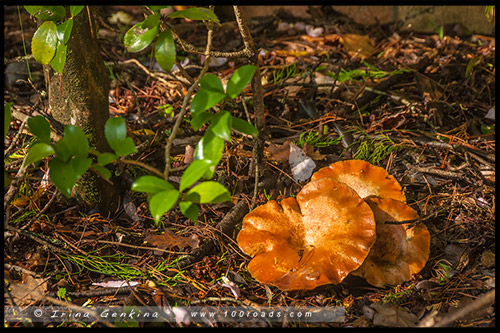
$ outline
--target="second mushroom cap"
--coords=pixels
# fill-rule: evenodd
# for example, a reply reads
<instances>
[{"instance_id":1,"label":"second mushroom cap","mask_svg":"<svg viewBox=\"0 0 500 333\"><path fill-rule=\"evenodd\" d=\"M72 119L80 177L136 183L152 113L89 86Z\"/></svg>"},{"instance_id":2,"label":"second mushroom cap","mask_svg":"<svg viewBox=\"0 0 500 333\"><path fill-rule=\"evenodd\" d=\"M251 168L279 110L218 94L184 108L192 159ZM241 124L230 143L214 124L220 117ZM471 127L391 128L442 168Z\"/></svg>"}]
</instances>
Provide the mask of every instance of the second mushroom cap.
<instances>
[{"instance_id":1,"label":"second mushroom cap","mask_svg":"<svg viewBox=\"0 0 500 333\"><path fill-rule=\"evenodd\" d=\"M405 202L407 201L401 187L397 180L384 169L362 160L346 160L334 163L315 172L311 178L312 181L327 177L332 178L353 188L362 198L366 198L370 196L375 196L385 198L390 198Z\"/></svg>"}]
</instances>

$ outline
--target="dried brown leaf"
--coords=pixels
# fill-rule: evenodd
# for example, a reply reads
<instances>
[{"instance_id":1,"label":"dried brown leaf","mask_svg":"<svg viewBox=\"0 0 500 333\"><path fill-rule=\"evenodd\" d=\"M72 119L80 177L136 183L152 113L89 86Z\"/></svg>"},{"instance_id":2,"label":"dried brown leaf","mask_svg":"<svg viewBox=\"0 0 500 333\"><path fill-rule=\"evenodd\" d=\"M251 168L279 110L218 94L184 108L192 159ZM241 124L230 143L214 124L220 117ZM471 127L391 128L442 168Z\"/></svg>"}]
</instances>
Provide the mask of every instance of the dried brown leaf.
<instances>
[{"instance_id":1,"label":"dried brown leaf","mask_svg":"<svg viewBox=\"0 0 500 333\"><path fill-rule=\"evenodd\" d=\"M291 141L287 140L282 145L270 143L269 147L266 147L265 150L268 154L270 159L271 159L278 162L282 162L290 160L289 159L290 149L290 145Z\"/></svg>"},{"instance_id":2,"label":"dried brown leaf","mask_svg":"<svg viewBox=\"0 0 500 333\"><path fill-rule=\"evenodd\" d=\"M374 326L399 327L415 327L418 320L417 316L411 312L406 308L402 307L392 304L384 304L374 303L369 306L376 310L377 313L374 315L373 322Z\"/></svg>"},{"instance_id":3,"label":"dried brown leaf","mask_svg":"<svg viewBox=\"0 0 500 333\"><path fill-rule=\"evenodd\" d=\"M348 34L344 34L340 36L340 41L347 50L349 55L354 58L354 57L358 57L363 60L369 57L378 51L374 46L374 42L368 35Z\"/></svg>"},{"instance_id":4,"label":"dried brown leaf","mask_svg":"<svg viewBox=\"0 0 500 333\"><path fill-rule=\"evenodd\" d=\"M148 235L145 239L145 241L154 246L161 249L172 248L176 246L181 250L187 247L191 247L193 249L198 247L199 241L195 234L189 237L185 237L178 235L174 233L169 230L165 230L161 235L152 234Z\"/></svg>"},{"instance_id":5,"label":"dried brown leaf","mask_svg":"<svg viewBox=\"0 0 500 333\"><path fill-rule=\"evenodd\" d=\"M313 146L306 142L304 145L303 149L306 154L314 160L322 160L326 158L326 155L320 154L319 151L314 149L314 146Z\"/></svg>"},{"instance_id":6,"label":"dried brown leaf","mask_svg":"<svg viewBox=\"0 0 500 333\"><path fill-rule=\"evenodd\" d=\"M11 282L8 288L9 292L5 294L5 298L8 305L12 305L21 306L31 302L40 300L39 294L43 295L47 292L48 288L47 279L41 278L35 278L28 274L23 274L21 283Z\"/></svg>"}]
</instances>

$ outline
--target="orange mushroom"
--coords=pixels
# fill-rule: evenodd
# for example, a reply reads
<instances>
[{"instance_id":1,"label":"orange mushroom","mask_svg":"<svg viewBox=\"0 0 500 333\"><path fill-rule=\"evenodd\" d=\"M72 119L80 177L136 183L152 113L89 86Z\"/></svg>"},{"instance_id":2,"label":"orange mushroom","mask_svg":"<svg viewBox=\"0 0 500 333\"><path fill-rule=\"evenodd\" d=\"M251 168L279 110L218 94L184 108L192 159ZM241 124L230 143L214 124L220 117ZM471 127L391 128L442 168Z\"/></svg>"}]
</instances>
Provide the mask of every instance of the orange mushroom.
<instances>
[{"instance_id":1,"label":"orange mushroom","mask_svg":"<svg viewBox=\"0 0 500 333\"><path fill-rule=\"evenodd\" d=\"M310 182L304 186L295 199L287 198L281 201L281 205L274 201L270 201L264 205L258 207L244 217L242 229L237 236L237 242L242 251L253 257L248 266L250 273L259 282L276 286L282 290L309 290L321 285L339 283L352 271L360 267L375 242L375 223L373 214L370 208L352 188L329 177Z\"/></svg>"},{"instance_id":2,"label":"orange mushroom","mask_svg":"<svg viewBox=\"0 0 500 333\"><path fill-rule=\"evenodd\" d=\"M406 203L405 196L400 185L394 177L388 174L386 170L362 160L346 160L334 163L315 172L311 178L312 181L327 177L333 178L338 181L346 184L352 188L363 198L374 196L386 198L392 198Z\"/></svg>"},{"instance_id":3,"label":"orange mushroom","mask_svg":"<svg viewBox=\"0 0 500 333\"><path fill-rule=\"evenodd\" d=\"M387 221L401 222L420 218L413 209L402 202L393 199L372 197L365 200L373 211L376 223L376 241L361 267L351 274L362 277L370 284L379 287L384 287L388 285L396 285L409 280L413 274L420 272L425 265L429 257L430 245L430 235L425 225L419 224L409 229L403 224L386 224Z\"/></svg>"}]
</instances>

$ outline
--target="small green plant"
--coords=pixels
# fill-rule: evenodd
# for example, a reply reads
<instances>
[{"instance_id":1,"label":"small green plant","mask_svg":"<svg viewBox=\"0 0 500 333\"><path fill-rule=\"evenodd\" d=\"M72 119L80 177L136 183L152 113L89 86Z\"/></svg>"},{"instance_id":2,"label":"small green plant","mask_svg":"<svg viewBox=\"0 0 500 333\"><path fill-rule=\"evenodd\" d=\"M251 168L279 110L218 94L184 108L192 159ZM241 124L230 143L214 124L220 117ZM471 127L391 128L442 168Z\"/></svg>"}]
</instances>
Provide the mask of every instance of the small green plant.
<instances>
[{"instance_id":1,"label":"small green plant","mask_svg":"<svg viewBox=\"0 0 500 333\"><path fill-rule=\"evenodd\" d=\"M60 287L57 292L57 296L62 299L69 301L71 301L71 298L67 297L66 295L67 291L66 288Z\"/></svg>"},{"instance_id":2,"label":"small green plant","mask_svg":"<svg viewBox=\"0 0 500 333\"><path fill-rule=\"evenodd\" d=\"M444 284L448 282L450 277L451 270L451 266L448 262L444 263L443 262L439 262L439 268L437 269L436 270L438 280L440 284Z\"/></svg>"},{"instance_id":3,"label":"small green plant","mask_svg":"<svg viewBox=\"0 0 500 333\"><path fill-rule=\"evenodd\" d=\"M409 295L412 293L412 289L407 289L399 290L402 288L398 286L395 291L391 291L385 294L380 303L382 304L386 303L390 303L397 304L401 303L401 300L404 296Z\"/></svg>"},{"instance_id":4,"label":"small green plant","mask_svg":"<svg viewBox=\"0 0 500 333\"><path fill-rule=\"evenodd\" d=\"M70 17L65 19L67 14L64 6L23 6L27 11L38 19L44 21L37 29L33 36L31 45L33 57L38 62L44 65L48 64L57 72L61 74L66 61L67 44L73 27L73 17L77 15L83 10L85 6L69 6L70 10Z\"/></svg>"},{"instance_id":5,"label":"small green plant","mask_svg":"<svg viewBox=\"0 0 500 333\"><path fill-rule=\"evenodd\" d=\"M360 144L357 150L354 154L353 158L357 159L364 160L374 165L378 165L380 161L389 156L391 153L404 148L404 146L395 144L387 135L381 134L374 138L370 138L366 133L360 132L361 136L358 140L354 142L351 146L355 144Z\"/></svg>"},{"instance_id":6,"label":"small green plant","mask_svg":"<svg viewBox=\"0 0 500 333\"><path fill-rule=\"evenodd\" d=\"M341 138L335 138L333 139L326 136L313 131L307 131L309 132L304 132L300 134L299 140L293 143L302 148L304 148L304 144L307 143L317 148L322 147L326 147L340 143Z\"/></svg>"},{"instance_id":7,"label":"small green plant","mask_svg":"<svg viewBox=\"0 0 500 333\"><path fill-rule=\"evenodd\" d=\"M264 189L264 195L268 202L269 201L270 201L272 196L271 194L267 194L266 189Z\"/></svg>"},{"instance_id":8,"label":"small green plant","mask_svg":"<svg viewBox=\"0 0 500 333\"><path fill-rule=\"evenodd\" d=\"M253 136L257 136L257 130L249 123L234 117L227 111L222 110L214 114L207 110L221 102L235 98L248 85L255 71L256 66L246 65L236 70L229 80L225 90L217 75L209 74L200 79L200 88L191 102L191 125L195 131L209 123L204 135L195 149L195 159L185 171L181 177L179 190L175 189L168 181L163 179L161 171L143 165L147 169L155 174L138 177L132 185L132 190L146 193L150 211L157 225L161 217L178 203L182 213L193 221L197 220L199 209L196 204L218 203L232 199L229 191L221 184L215 181L202 182L189 190L190 186L201 179L209 179L213 177L216 166L222 157L225 141L230 141L232 129ZM122 117L109 118L105 126L105 136L114 153L99 152L89 146L88 140L81 128L68 124L64 130L64 137L54 144L50 140L50 125L44 117L36 116L28 119L28 127L38 140L30 147L25 163L30 164L52 156L49 162L51 181L65 196L69 197L76 182L89 168L105 179L111 178L111 171L105 166L111 163L127 163L125 156L137 152L133 139L127 136L126 124ZM89 153L96 156L96 161L89 157Z\"/></svg>"},{"instance_id":9,"label":"small green plant","mask_svg":"<svg viewBox=\"0 0 500 333\"><path fill-rule=\"evenodd\" d=\"M273 70L272 75L273 73L273 84L277 84L288 78L293 77L295 77L299 75L299 73L297 73L297 68L295 63L291 64L291 65Z\"/></svg>"},{"instance_id":10,"label":"small green plant","mask_svg":"<svg viewBox=\"0 0 500 333\"><path fill-rule=\"evenodd\" d=\"M390 72L384 71L364 61L364 65L370 69L358 69L346 70L343 67L338 75L328 71L327 75L335 79L341 83L347 81L364 81L368 79L382 79L382 78L399 74L411 71L404 68L394 70Z\"/></svg>"},{"instance_id":11,"label":"small green plant","mask_svg":"<svg viewBox=\"0 0 500 333\"><path fill-rule=\"evenodd\" d=\"M127 128L123 118L115 117L107 120L104 131L105 137L113 152L100 152L90 146L87 137L81 128L71 125L64 127L64 137L54 144L50 139L50 123L40 115L28 119L28 127L37 139L30 148L24 164L28 165L49 157L50 179L65 196L69 197L78 179L89 169L109 181L112 172L105 166L113 163L138 165L152 174L137 177L131 186L132 190L146 194L151 214L158 225L162 216L177 204L183 215L196 222L199 211L198 204L211 204L231 200L231 193L219 182L210 180L214 175L216 167L222 157L225 143L230 141L232 129L256 138L258 130L248 122L232 116L230 112L223 109L227 102L238 97L250 82L256 69L254 65L245 65L237 69L229 79L225 88L216 74L206 74L208 61L199 78L190 88L191 92L200 85L190 104L190 125L196 132L205 126L205 131L194 152L194 160L181 176L180 185L178 189L168 182L168 176L170 169L170 148L174 137L181 130L180 125L187 110L187 99L178 120L169 134L169 140L165 148L167 162L164 172L136 161L127 160L126 156L137 152L133 139L127 136ZM73 18L83 10L84 6L69 6L71 16L65 20L67 14L64 6L24 6L27 11L43 22L35 33L32 42L32 52L35 60L43 64L50 64L60 74L64 66L66 47L73 25ZM162 23L163 19L159 10L171 6L145 6L152 12L147 18L131 27L124 35L123 43L128 52L140 52L154 42L154 57L162 69L169 72L175 62L176 54L172 31ZM167 18L183 18L208 22L211 28L213 23L221 24L212 9L198 7L172 12ZM173 116L173 108L166 104L159 107L159 111L168 116ZM5 120L8 120L10 105L6 104L5 109ZM194 186L199 180L207 180ZM212 109L219 104L217 112Z\"/></svg>"}]
</instances>

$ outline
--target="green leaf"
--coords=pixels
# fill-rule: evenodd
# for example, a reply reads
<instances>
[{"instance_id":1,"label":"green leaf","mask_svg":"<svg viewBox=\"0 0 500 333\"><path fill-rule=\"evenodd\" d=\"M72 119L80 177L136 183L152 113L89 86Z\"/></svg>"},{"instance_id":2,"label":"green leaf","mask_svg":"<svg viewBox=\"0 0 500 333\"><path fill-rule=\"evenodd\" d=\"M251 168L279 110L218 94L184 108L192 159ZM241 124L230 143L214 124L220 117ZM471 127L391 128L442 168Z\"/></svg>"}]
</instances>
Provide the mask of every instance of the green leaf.
<instances>
[{"instance_id":1,"label":"green leaf","mask_svg":"<svg viewBox=\"0 0 500 333\"><path fill-rule=\"evenodd\" d=\"M57 26L57 31L56 29L58 39L60 43L64 44L68 44L67 43L70 37L73 25L73 19L68 19L62 23Z\"/></svg>"},{"instance_id":2,"label":"green leaf","mask_svg":"<svg viewBox=\"0 0 500 333\"><path fill-rule=\"evenodd\" d=\"M43 6L24 6L25 10L29 12L28 13L31 15L34 15L40 11Z\"/></svg>"},{"instance_id":3,"label":"green leaf","mask_svg":"<svg viewBox=\"0 0 500 333\"><path fill-rule=\"evenodd\" d=\"M231 130L232 122L232 117L228 111L219 111L213 118L207 130L211 130L215 135L222 139L226 141L230 141Z\"/></svg>"},{"instance_id":4,"label":"green leaf","mask_svg":"<svg viewBox=\"0 0 500 333\"><path fill-rule=\"evenodd\" d=\"M198 112L207 110L215 105L221 101L225 96L225 92L221 81L216 75L212 74L206 74L200 81L200 89L193 98L191 102L191 113L194 114Z\"/></svg>"},{"instance_id":5,"label":"green leaf","mask_svg":"<svg viewBox=\"0 0 500 333\"><path fill-rule=\"evenodd\" d=\"M228 81L226 91L226 95L231 99L233 99L241 93L250 82L252 78L257 67L252 65L244 65L236 70Z\"/></svg>"},{"instance_id":6,"label":"green leaf","mask_svg":"<svg viewBox=\"0 0 500 333\"><path fill-rule=\"evenodd\" d=\"M110 153L107 152L99 154L97 158L99 165L104 166L116 160L118 157L117 155Z\"/></svg>"},{"instance_id":7,"label":"green leaf","mask_svg":"<svg viewBox=\"0 0 500 333\"><path fill-rule=\"evenodd\" d=\"M128 52L138 52L143 50L150 45L154 38L155 38L158 31L158 25L150 29L143 29L142 25L144 21L136 24L127 31L124 37L124 44Z\"/></svg>"},{"instance_id":8,"label":"green leaf","mask_svg":"<svg viewBox=\"0 0 500 333\"><path fill-rule=\"evenodd\" d=\"M114 117L107 120L105 126L105 136L110 146L115 152L117 155L122 156L128 155L137 152L133 139L129 137L126 137L127 133L126 125L124 120L121 116L119 117Z\"/></svg>"},{"instance_id":9,"label":"green leaf","mask_svg":"<svg viewBox=\"0 0 500 333\"><path fill-rule=\"evenodd\" d=\"M56 157L62 161L67 162L72 155L66 143L68 141L64 138L62 138L54 145L54 149L56 154Z\"/></svg>"},{"instance_id":10,"label":"green leaf","mask_svg":"<svg viewBox=\"0 0 500 333\"><path fill-rule=\"evenodd\" d=\"M37 143L30 148L27 156L25 162L26 165L39 161L46 157L51 156L55 152L53 147L51 145L44 143Z\"/></svg>"},{"instance_id":11,"label":"green leaf","mask_svg":"<svg viewBox=\"0 0 500 333\"><path fill-rule=\"evenodd\" d=\"M199 213L199 209L197 205L191 202L187 201L181 201L183 202L179 202L179 206L182 213L185 216L195 223L197 222Z\"/></svg>"},{"instance_id":12,"label":"green leaf","mask_svg":"<svg viewBox=\"0 0 500 333\"><path fill-rule=\"evenodd\" d=\"M258 130L251 124L246 121L243 120L236 117L232 117L232 128L237 131L245 134L250 135L255 138L257 138L258 134Z\"/></svg>"},{"instance_id":13,"label":"green leaf","mask_svg":"<svg viewBox=\"0 0 500 333\"><path fill-rule=\"evenodd\" d=\"M66 15L66 11L64 6L25 6L25 8L30 14L43 21L58 21L63 19Z\"/></svg>"},{"instance_id":14,"label":"green leaf","mask_svg":"<svg viewBox=\"0 0 500 333\"><path fill-rule=\"evenodd\" d=\"M188 167L184 172L181 177L179 189L181 191L183 191L190 186L200 179L211 167L215 169L213 162L209 160L194 160Z\"/></svg>"},{"instance_id":15,"label":"green leaf","mask_svg":"<svg viewBox=\"0 0 500 333\"><path fill-rule=\"evenodd\" d=\"M119 156L123 156L131 154L138 152L137 151L135 144L132 138L128 137L126 139L122 141L120 145L114 149L116 154Z\"/></svg>"},{"instance_id":16,"label":"green leaf","mask_svg":"<svg viewBox=\"0 0 500 333\"><path fill-rule=\"evenodd\" d=\"M211 10L206 8L197 7L193 7L185 10L176 11L168 15L168 17L173 18L186 18L192 20L199 20L210 21L214 22L218 24L220 23L218 18L215 13Z\"/></svg>"},{"instance_id":17,"label":"green leaf","mask_svg":"<svg viewBox=\"0 0 500 333\"><path fill-rule=\"evenodd\" d=\"M202 111L195 114L190 122L192 128L196 131L197 131L208 121L212 119L215 115L211 113L204 111Z\"/></svg>"},{"instance_id":18,"label":"green leaf","mask_svg":"<svg viewBox=\"0 0 500 333\"><path fill-rule=\"evenodd\" d=\"M175 63L176 53L175 45L173 37L171 30L167 29L160 34L157 39L155 47L155 56L156 60L161 68L167 72L170 72L174 63Z\"/></svg>"},{"instance_id":19,"label":"green leaf","mask_svg":"<svg viewBox=\"0 0 500 333\"><path fill-rule=\"evenodd\" d=\"M146 18L142 23L141 28L144 29L151 29L157 27L158 27L160 20L161 16L160 13L155 13Z\"/></svg>"},{"instance_id":20,"label":"green leaf","mask_svg":"<svg viewBox=\"0 0 500 333\"><path fill-rule=\"evenodd\" d=\"M70 197L73 186L74 187L77 177L70 162L65 162L61 160L56 158L49 161L49 165L50 169L49 173L51 180L54 184L66 197Z\"/></svg>"},{"instance_id":21,"label":"green leaf","mask_svg":"<svg viewBox=\"0 0 500 333\"><path fill-rule=\"evenodd\" d=\"M88 169L90 166L92 161L90 158L86 157L75 157L69 161L77 178L81 177Z\"/></svg>"},{"instance_id":22,"label":"green leaf","mask_svg":"<svg viewBox=\"0 0 500 333\"><path fill-rule=\"evenodd\" d=\"M111 175L111 171L105 167L104 167L101 165L95 164L91 166L91 168L98 172L102 177L106 179L110 179Z\"/></svg>"},{"instance_id":23,"label":"green leaf","mask_svg":"<svg viewBox=\"0 0 500 333\"><path fill-rule=\"evenodd\" d=\"M132 185L131 184L131 189L138 192L157 193L163 191L167 191L174 190L173 186L165 180L155 176L148 175L142 176L136 179Z\"/></svg>"},{"instance_id":24,"label":"green leaf","mask_svg":"<svg viewBox=\"0 0 500 333\"><path fill-rule=\"evenodd\" d=\"M194 157L195 160L208 160L212 161L215 165L219 162L222 157L223 152L224 148L224 140L215 135L212 131L207 130L204 135L199 141L195 150Z\"/></svg>"},{"instance_id":25,"label":"green leaf","mask_svg":"<svg viewBox=\"0 0 500 333\"><path fill-rule=\"evenodd\" d=\"M89 146L88 140L85 134L81 128L71 125L66 125L64 131L64 137L66 140L66 144L72 156L81 157L83 158L88 156Z\"/></svg>"},{"instance_id":26,"label":"green leaf","mask_svg":"<svg viewBox=\"0 0 500 333\"><path fill-rule=\"evenodd\" d=\"M105 136L111 148L115 149L117 147L125 140L127 134L127 130L125 122L123 118L121 116L115 117L110 118L106 121L105 128Z\"/></svg>"},{"instance_id":27,"label":"green leaf","mask_svg":"<svg viewBox=\"0 0 500 333\"><path fill-rule=\"evenodd\" d=\"M481 60L481 58L480 56L476 56L470 60L466 68L465 77L468 78L469 78L472 72L473 67Z\"/></svg>"},{"instance_id":28,"label":"green leaf","mask_svg":"<svg viewBox=\"0 0 500 333\"><path fill-rule=\"evenodd\" d=\"M50 140L50 134L51 130L49 122L43 117L43 116L39 115L38 116L30 117L27 122L31 133L32 133L39 138L43 140Z\"/></svg>"},{"instance_id":29,"label":"green leaf","mask_svg":"<svg viewBox=\"0 0 500 333\"><path fill-rule=\"evenodd\" d=\"M9 102L4 105L4 137L5 137L7 133L10 126L11 118L11 107L13 103L14 102Z\"/></svg>"},{"instance_id":30,"label":"green leaf","mask_svg":"<svg viewBox=\"0 0 500 333\"><path fill-rule=\"evenodd\" d=\"M31 46L32 50L32 54L36 61L43 65L47 65L51 61L55 54L57 45L57 27L55 23L51 21L47 21L42 24L33 35Z\"/></svg>"},{"instance_id":31,"label":"green leaf","mask_svg":"<svg viewBox=\"0 0 500 333\"><path fill-rule=\"evenodd\" d=\"M70 13L72 17L76 16L77 15L83 10L85 6L81 6L81 5L79 6L70 6Z\"/></svg>"},{"instance_id":32,"label":"green leaf","mask_svg":"<svg viewBox=\"0 0 500 333\"><path fill-rule=\"evenodd\" d=\"M174 189L170 190L162 191L157 193L152 196L149 202L149 208L152 215L156 223L160 220L164 213L170 210L176 203L179 197L179 192Z\"/></svg>"},{"instance_id":33,"label":"green leaf","mask_svg":"<svg viewBox=\"0 0 500 333\"><path fill-rule=\"evenodd\" d=\"M146 6L149 7L154 13L155 11L155 13L160 11L161 9L166 8L171 8L171 6L156 6L152 5L154 6Z\"/></svg>"},{"instance_id":34,"label":"green leaf","mask_svg":"<svg viewBox=\"0 0 500 333\"><path fill-rule=\"evenodd\" d=\"M66 60L67 49L67 45L62 45L64 44L59 43L57 47L55 56L53 58L50 62L51 67L57 72L60 74L62 74Z\"/></svg>"},{"instance_id":35,"label":"green leaf","mask_svg":"<svg viewBox=\"0 0 500 333\"><path fill-rule=\"evenodd\" d=\"M229 191L221 184L217 182L213 181L208 181L197 185L188 191L185 197L186 200L202 204L208 203L212 204L226 201L230 201L232 199Z\"/></svg>"}]
</instances>

